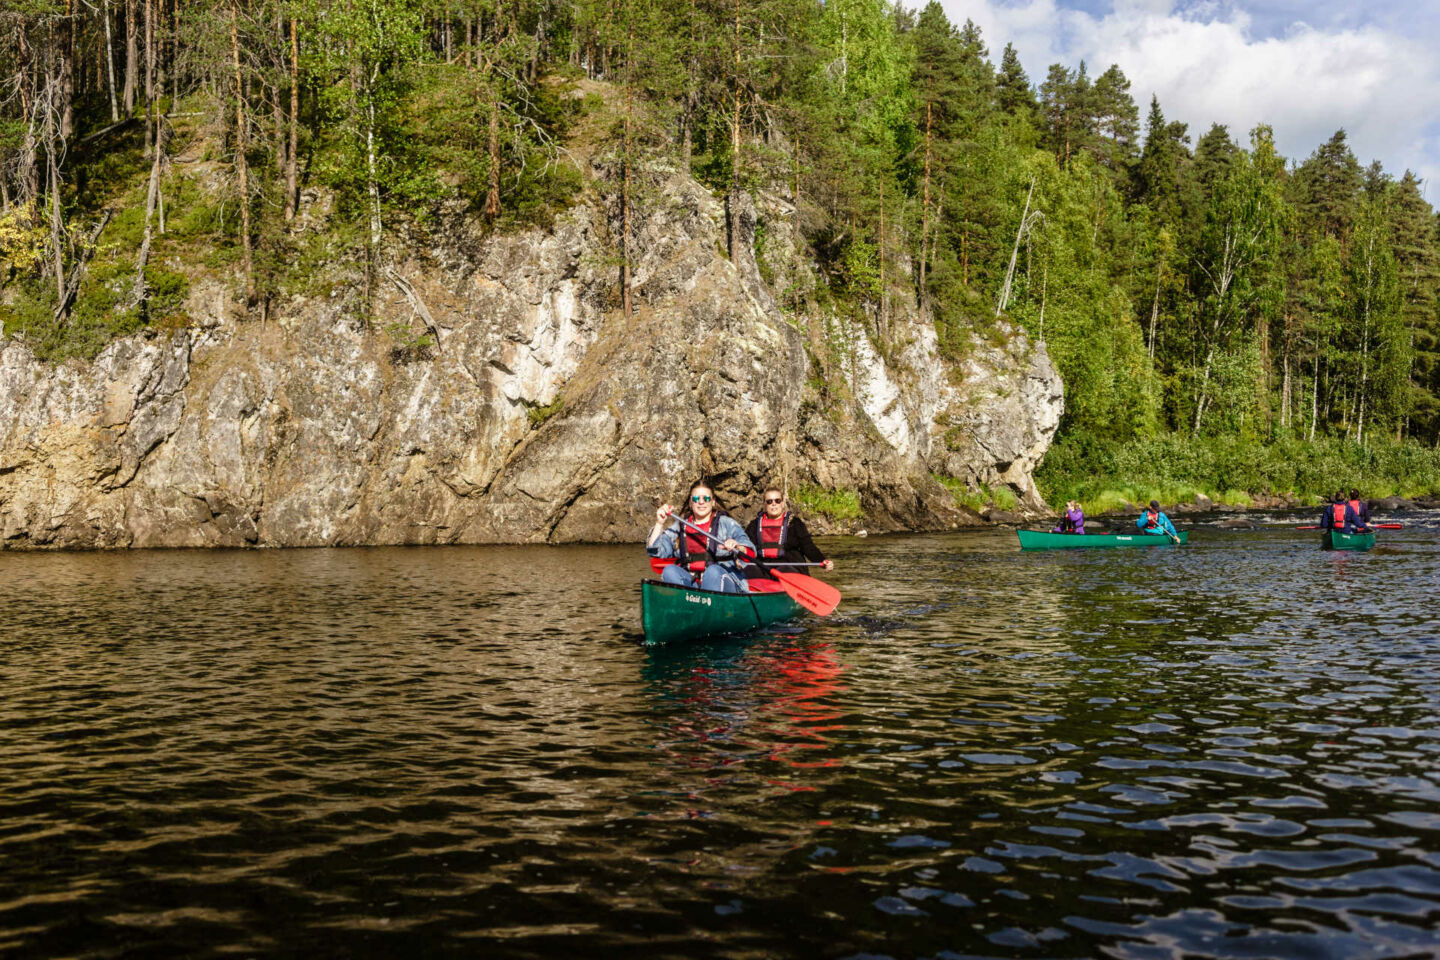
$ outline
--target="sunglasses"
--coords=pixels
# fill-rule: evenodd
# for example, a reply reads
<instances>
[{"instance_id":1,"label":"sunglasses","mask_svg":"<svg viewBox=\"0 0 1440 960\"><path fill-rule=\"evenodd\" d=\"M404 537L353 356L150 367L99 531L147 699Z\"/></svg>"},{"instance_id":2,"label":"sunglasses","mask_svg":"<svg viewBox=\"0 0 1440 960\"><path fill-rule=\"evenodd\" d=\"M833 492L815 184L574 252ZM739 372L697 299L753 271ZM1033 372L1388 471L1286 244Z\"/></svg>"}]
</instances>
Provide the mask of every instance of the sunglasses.
<instances>
[{"instance_id":1,"label":"sunglasses","mask_svg":"<svg viewBox=\"0 0 1440 960\"><path fill-rule=\"evenodd\" d=\"M690 498L692 502L696 503L707 502L711 502L712 498L708 496L695 495Z\"/></svg>"},{"instance_id":2,"label":"sunglasses","mask_svg":"<svg viewBox=\"0 0 1440 960\"><path fill-rule=\"evenodd\" d=\"M778 504L784 502L783 496L782 498L766 498L764 502L767 504Z\"/></svg>"}]
</instances>

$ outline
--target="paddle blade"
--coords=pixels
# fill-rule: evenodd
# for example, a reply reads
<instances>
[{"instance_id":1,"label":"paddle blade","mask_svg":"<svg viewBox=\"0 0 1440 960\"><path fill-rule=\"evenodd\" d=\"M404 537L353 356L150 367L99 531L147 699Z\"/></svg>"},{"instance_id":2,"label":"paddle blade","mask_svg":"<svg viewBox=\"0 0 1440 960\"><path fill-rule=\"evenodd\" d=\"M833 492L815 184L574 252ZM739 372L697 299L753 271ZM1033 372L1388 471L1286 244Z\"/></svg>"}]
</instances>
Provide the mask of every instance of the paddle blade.
<instances>
[{"instance_id":1,"label":"paddle blade","mask_svg":"<svg viewBox=\"0 0 1440 960\"><path fill-rule=\"evenodd\" d=\"M1403 523L1377 523L1369 525L1371 529L1385 529L1390 530L1403 528Z\"/></svg>"},{"instance_id":2,"label":"paddle blade","mask_svg":"<svg viewBox=\"0 0 1440 960\"><path fill-rule=\"evenodd\" d=\"M662 575L664 568L674 562L668 559L661 559L652 557L649 561L652 570L656 576Z\"/></svg>"},{"instance_id":3,"label":"paddle blade","mask_svg":"<svg viewBox=\"0 0 1440 960\"><path fill-rule=\"evenodd\" d=\"M842 598L840 592L832 586L817 579L801 574L777 571L773 571L773 575L781 582L787 594L804 608L820 616L827 616L834 611Z\"/></svg>"}]
</instances>

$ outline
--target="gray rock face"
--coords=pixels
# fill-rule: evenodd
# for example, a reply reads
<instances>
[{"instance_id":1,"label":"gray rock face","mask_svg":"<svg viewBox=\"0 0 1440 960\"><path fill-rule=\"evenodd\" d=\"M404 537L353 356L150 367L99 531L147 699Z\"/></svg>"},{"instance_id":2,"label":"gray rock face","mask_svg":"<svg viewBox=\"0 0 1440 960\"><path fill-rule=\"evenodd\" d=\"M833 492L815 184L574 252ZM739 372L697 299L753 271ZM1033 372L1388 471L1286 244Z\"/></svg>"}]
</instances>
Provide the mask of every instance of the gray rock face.
<instances>
[{"instance_id":1,"label":"gray rock face","mask_svg":"<svg viewBox=\"0 0 1440 960\"><path fill-rule=\"evenodd\" d=\"M868 530L944 527L967 521L932 472L1012 486L1032 510L1038 503L1030 475L1054 432L1062 404L1059 381L1044 352L1016 332L1007 347L977 352L958 378L947 374L913 315L906 347L887 362L862 337L856 405L828 408L810 391L806 343L780 314L747 246L738 266L724 256L724 206L689 178L671 177L634 226L636 313L627 323L616 308L609 224L597 207L577 207L548 231L455 242L397 267L377 288L376 322L361 328L341 297L288 300L265 323L225 319L223 290L201 286L188 306L198 325L168 337L114 342L91 364L43 365L19 341L0 344L0 536L7 547L279 546L483 542L635 541L643 538L659 501L678 497L701 474L733 503L755 504L765 482L858 490ZM439 343L422 350L396 349L395 323L418 336L432 326ZM753 233L756 213L741 202L733 221Z\"/></svg>"}]
</instances>

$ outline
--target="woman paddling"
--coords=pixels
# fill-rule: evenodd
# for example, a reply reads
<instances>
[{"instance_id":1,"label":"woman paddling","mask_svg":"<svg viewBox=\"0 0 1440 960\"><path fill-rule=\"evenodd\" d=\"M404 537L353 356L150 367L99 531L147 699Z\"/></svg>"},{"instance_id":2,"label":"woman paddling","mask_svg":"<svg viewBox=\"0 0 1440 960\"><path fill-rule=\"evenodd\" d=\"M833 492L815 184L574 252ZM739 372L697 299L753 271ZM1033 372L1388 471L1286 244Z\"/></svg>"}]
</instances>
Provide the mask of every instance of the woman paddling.
<instances>
[{"instance_id":1,"label":"woman paddling","mask_svg":"<svg viewBox=\"0 0 1440 960\"><path fill-rule=\"evenodd\" d=\"M667 503L657 508L655 524L647 540L647 554L658 559L672 559L676 562L664 567L660 576L663 582L679 586L694 587L718 592L737 593L746 591L745 579L738 566L739 560L753 558L756 554L755 546L742 528L716 500L712 489L704 483L697 483L691 488L685 510L680 516L693 526L688 526L672 518L675 509Z\"/></svg>"},{"instance_id":2,"label":"woman paddling","mask_svg":"<svg viewBox=\"0 0 1440 960\"><path fill-rule=\"evenodd\" d=\"M751 541L758 544L767 567L784 572L801 572L797 569L784 564L821 564L827 570L833 569L833 562L825 557L813 541L802 518L787 510L785 495L776 487L769 487L764 491L762 512L756 516L746 528L746 532ZM750 567L746 573L753 579L767 577L758 567Z\"/></svg>"},{"instance_id":3,"label":"woman paddling","mask_svg":"<svg viewBox=\"0 0 1440 960\"><path fill-rule=\"evenodd\" d=\"M1084 534L1084 515L1077 501L1071 500L1066 503L1066 512L1062 517L1059 524L1052 529L1051 533Z\"/></svg>"}]
</instances>

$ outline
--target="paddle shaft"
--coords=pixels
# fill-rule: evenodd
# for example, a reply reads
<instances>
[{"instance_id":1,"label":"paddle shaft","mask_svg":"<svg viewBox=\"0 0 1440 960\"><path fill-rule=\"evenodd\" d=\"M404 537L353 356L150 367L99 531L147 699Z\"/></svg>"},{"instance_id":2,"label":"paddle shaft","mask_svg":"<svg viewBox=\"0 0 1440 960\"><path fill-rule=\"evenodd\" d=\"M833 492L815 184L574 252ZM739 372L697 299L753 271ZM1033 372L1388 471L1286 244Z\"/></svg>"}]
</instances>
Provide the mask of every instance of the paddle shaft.
<instances>
[{"instance_id":1,"label":"paddle shaft","mask_svg":"<svg viewBox=\"0 0 1440 960\"><path fill-rule=\"evenodd\" d=\"M677 513L673 512L669 515L693 531L705 537L717 545L723 547L724 542L717 537L693 523L688 521ZM748 561L753 562L762 569L766 569L764 565L758 561ZM729 556L740 556L737 554L733 554ZM747 558L740 557L741 561Z\"/></svg>"},{"instance_id":2,"label":"paddle shaft","mask_svg":"<svg viewBox=\"0 0 1440 960\"><path fill-rule=\"evenodd\" d=\"M670 515L692 529L718 544L723 545L723 541L686 520L678 514L673 513ZM781 561L777 565L787 567L826 567L826 562L795 562ZM742 558L744 563L752 563L763 570L767 569L766 565L759 560L757 555L756 559Z\"/></svg>"},{"instance_id":3,"label":"paddle shaft","mask_svg":"<svg viewBox=\"0 0 1440 960\"><path fill-rule=\"evenodd\" d=\"M1366 525L1366 529L1372 530L1377 529L1392 530L1399 529L1403 529L1403 524L1399 523L1376 523ZM1331 529L1329 528L1324 528L1318 525L1300 525L1295 529L1306 530Z\"/></svg>"}]
</instances>

